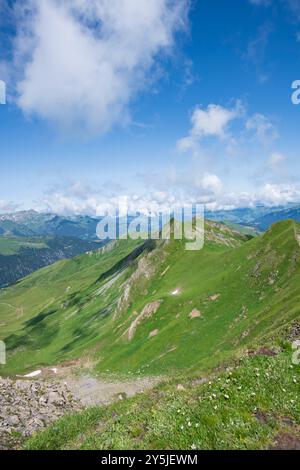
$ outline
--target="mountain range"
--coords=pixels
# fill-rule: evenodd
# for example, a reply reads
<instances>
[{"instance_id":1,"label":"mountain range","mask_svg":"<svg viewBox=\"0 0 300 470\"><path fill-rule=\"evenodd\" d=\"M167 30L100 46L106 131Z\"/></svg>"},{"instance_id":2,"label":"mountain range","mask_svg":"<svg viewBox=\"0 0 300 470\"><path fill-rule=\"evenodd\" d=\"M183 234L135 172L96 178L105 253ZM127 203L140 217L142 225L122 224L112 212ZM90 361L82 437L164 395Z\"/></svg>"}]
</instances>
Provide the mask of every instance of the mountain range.
<instances>
[{"instance_id":1,"label":"mountain range","mask_svg":"<svg viewBox=\"0 0 300 470\"><path fill-rule=\"evenodd\" d=\"M43 213L32 210L0 215L0 236L35 237L47 236L56 237L74 237L86 240L97 240L96 230L97 224L103 217L95 217L80 215L74 215L64 216L51 213ZM300 204L288 204L290 205L273 207L261 206L257 206L250 208L238 208L230 210L205 211L205 216L207 219L253 227L259 231L265 231L274 223L281 220L292 219L296 221L300 221Z\"/></svg>"},{"instance_id":2,"label":"mountain range","mask_svg":"<svg viewBox=\"0 0 300 470\"><path fill-rule=\"evenodd\" d=\"M49 213L41 213L31 210L27 211L23 211L10 214L4 214L0 215L0 235L23 237L45 236L60 237L74 237L86 240L96 240L96 228L100 218L96 218L85 216L71 216L65 217Z\"/></svg>"},{"instance_id":3,"label":"mountain range","mask_svg":"<svg viewBox=\"0 0 300 470\"><path fill-rule=\"evenodd\" d=\"M15 282L38 269L53 263L58 260L75 256L81 253L99 248L104 243L97 240L96 227L102 217L94 217L78 215L64 216L48 213L42 213L32 210L0 215L0 288L11 284ZM206 211L206 218L217 221L222 221L230 227L249 235L254 236L268 229L271 225L279 220L292 219L300 222L300 205L293 204L285 207L281 206L270 208L263 206L220 211Z\"/></svg>"}]
</instances>

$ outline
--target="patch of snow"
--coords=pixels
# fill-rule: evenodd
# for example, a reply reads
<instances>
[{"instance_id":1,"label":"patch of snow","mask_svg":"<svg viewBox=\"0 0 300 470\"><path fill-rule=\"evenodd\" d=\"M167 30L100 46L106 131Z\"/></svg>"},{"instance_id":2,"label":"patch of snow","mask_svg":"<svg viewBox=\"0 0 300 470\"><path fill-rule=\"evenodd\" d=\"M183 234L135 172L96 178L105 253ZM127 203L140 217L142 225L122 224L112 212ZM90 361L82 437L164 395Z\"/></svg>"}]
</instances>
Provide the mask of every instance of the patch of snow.
<instances>
[{"instance_id":1,"label":"patch of snow","mask_svg":"<svg viewBox=\"0 0 300 470\"><path fill-rule=\"evenodd\" d=\"M42 372L41 370L37 370L33 372L23 376L25 378L32 378L37 376L41 374Z\"/></svg>"},{"instance_id":2,"label":"patch of snow","mask_svg":"<svg viewBox=\"0 0 300 470\"><path fill-rule=\"evenodd\" d=\"M175 296L180 294L180 289L176 289L170 293L173 294L171 295Z\"/></svg>"}]
</instances>

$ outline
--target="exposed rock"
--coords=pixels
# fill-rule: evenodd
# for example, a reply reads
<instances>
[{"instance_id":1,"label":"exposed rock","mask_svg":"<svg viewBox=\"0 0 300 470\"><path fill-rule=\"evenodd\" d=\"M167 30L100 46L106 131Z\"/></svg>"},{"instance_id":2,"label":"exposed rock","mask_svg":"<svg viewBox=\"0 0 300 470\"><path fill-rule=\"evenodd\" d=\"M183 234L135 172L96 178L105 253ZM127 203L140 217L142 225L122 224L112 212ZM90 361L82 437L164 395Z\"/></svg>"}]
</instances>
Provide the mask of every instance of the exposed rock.
<instances>
[{"instance_id":1,"label":"exposed rock","mask_svg":"<svg viewBox=\"0 0 300 470\"><path fill-rule=\"evenodd\" d=\"M0 449L19 448L23 440L42 428L47 426L65 414L77 410L81 409L81 405L78 401L74 400L66 385L62 383L47 381L14 380L0 377Z\"/></svg>"},{"instance_id":2,"label":"exposed rock","mask_svg":"<svg viewBox=\"0 0 300 470\"><path fill-rule=\"evenodd\" d=\"M300 338L300 324L299 322L295 322L291 327L289 332L288 335L289 340L291 340L292 341Z\"/></svg>"},{"instance_id":3,"label":"exposed rock","mask_svg":"<svg viewBox=\"0 0 300 470\"><path fill-rule=\"evenodd\" d=\"M50 404L59 405L63 404L65 401L64 396L55 391L50 391L49 395L48 393L48 398L47 402Z\"/></svg>"},{"instance_id":4,"label":"exposed rock","mask_svg":"<svg viewBox=\"0 0 300 470\"><path fill-rule=\"evenodd\" d=\"M158 331L160 330L157 329L153 330L151 333L150 331L149 338L151 338L157 336L157 334L160 332Z\"/></svg>"},{"instance_id":5,"label":"exposed rock","mask_svg":"<svg viewBox=\"0 0 300 470\"><path fill-rule=\"evenodd\" d=\"M199 310L195 309L193 309L191 313L190 312L189 316L191 319L197 318L200 318L201 316L201 312Z\"/></svg>"},{"instance_id":6,"label":"exposed rock","mask_svg":"<svg viewBox=\"0 0 300 470\"><path fill-rule=\"evenodd\" d=\"M131 324L128 330L128 340L132 340L135 334L137 328L141 322L145 319L149 318L154 314L155 314L161 304L161 300L157 300L146 305L142 311L135 319Z\"/></svg>"},{"instance_id":7,"label":"exposed rock","mask_svg":"<svg viewBox=\"0 0 300 470\"><path fill-rule=\"evenodd\" d=\"M184 386L182 384L178 384L177 386L177 390L180 391L185 391L186 390Z\"/></svg>"},{"instance_id":8,"label":"exposed rock","mask_svg":"<svg viewBox=\"0 0 300 470\"><path fill-rule=\"evenodd\" d=\"M163 262L165 255L162 251L156 248L156 249L139 259L138 263L137 268L130 277L121 287L123 291L119 299L114 317L115 319L119 314L120 312L124 310L128 307L130 298L132 294L132 291L135 285L139 284L140 287L146 285L149 280L153 277L158 268L159 264L155 259L155 258L159 257L159 261Z\"/></svg>"},{"instance_id":9,"label":"exposed rock","mask_svg":"<svg viewBox=\"0 0 300 470\"><path fill-rule=\"evenodd\" d=\"M256 350L252 350L252 349L247 351L247 355L250 356L275 356L280 353L280 348L274 348L276 347L271 348L267 347L260 347L260 348Z\"/></svg>"},{"instance_id":10,"label":"exposed rock","mask_svg":"<svg viewBox=\"0 0 300 470\"><path fill-rule=\"evenodd\" d=\"M220 296L220 294L216 294L209 297L210 302L211 301L216 301Z\"/></svg>"}]
</instances>

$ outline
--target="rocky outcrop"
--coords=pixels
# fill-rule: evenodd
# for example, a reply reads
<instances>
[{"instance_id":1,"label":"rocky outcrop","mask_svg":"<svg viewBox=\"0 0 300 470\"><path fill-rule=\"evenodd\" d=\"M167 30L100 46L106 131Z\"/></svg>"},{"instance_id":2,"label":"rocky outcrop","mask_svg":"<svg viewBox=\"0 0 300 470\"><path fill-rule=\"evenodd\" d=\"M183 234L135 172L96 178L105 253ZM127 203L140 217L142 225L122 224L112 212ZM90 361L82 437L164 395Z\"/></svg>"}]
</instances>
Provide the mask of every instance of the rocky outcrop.
<instances>
[{"instance_id":1,"label":"rocky outcrop","mask_svg":"<svg viewBox=\"0 0 300 470\"><path fill-rule=\"evenodd\" d=\"M123 291L118 301L117 308L115 313L114 318L116 318L120 312L128 307L131 293L132 289L139 283L140 287L141 287L151 279L154 275L156 271L156 264L153 259L156 254L157 256L157 250L154 250L138 260L137 268L126 282L121 286Z\"/></svg>"},{"instance_id":2,"label":"rocky outcrop","mask_svg":"<svg viewBox=\"0 0 300 470\"><path fill-rule=\"evenodd\" d=\"M37 431L47 426L65 414L81 409L80 403L74 399L67 387L64 383L26 380L14 380L0 377L0 450L8 449L12 448L15 449L19 447L24 439L28 437Z\"/></svg>"},{"instance_id":3,"label":"rocky outcrop","mask_svg":"<svg viewBox=\"0 0 300 470\"><path fill-rule=\"evenodd\" d=\"M135 319L131 324L129 328L127 333L128 335L128 339L131 340L134 338L137 329L140 323L146 319L150 318L156 313L159 308L161 304L161 300L158 300L153 302L146 305L142 311Z\"/></svg>"}]
</instances>

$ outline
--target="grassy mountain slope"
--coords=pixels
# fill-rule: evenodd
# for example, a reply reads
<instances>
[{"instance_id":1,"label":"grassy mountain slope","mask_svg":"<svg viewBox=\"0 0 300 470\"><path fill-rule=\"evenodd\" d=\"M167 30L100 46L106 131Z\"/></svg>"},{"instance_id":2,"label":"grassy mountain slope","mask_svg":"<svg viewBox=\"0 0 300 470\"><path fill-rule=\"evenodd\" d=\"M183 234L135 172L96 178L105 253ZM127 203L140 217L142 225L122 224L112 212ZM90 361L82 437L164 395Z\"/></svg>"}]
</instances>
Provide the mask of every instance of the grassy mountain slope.
<instances>
[{"instance_id":1,"label":"grassy mountain slope","mask_svg":"<svg viewBox=\"0 0 300 470\"><path fill-rule=\"evenodd\" d=\"M61 262L35 273L17 285L0 292L0 338L6 342L8 349L8 364L0 372L10 374L83 356L92 358L98 371L122 374L151 374L192 373L206 370L223 363L250 345L267 341L299 316L300 308L300 267L299 226L290 220L274 225L265 235L249 241L242 235L222 225L210 222L206 223L206 244L202 251L186 251L184 241L156 242L120 241L98 252Z\"/></svg>"},{"instance_id":2,"label":"grassy mountain slope","mask_svg":"<svg viewBox=\"0 0 300 470\"><path fill-rule=\"evenodd\" d=\"M18 253L22 248L26 247L38 249L44 248L47 246L44 240L38 239L15 238L9 237L0 238L0 255L7 256L13 255Z\"/></svg>"}]
</instances>

